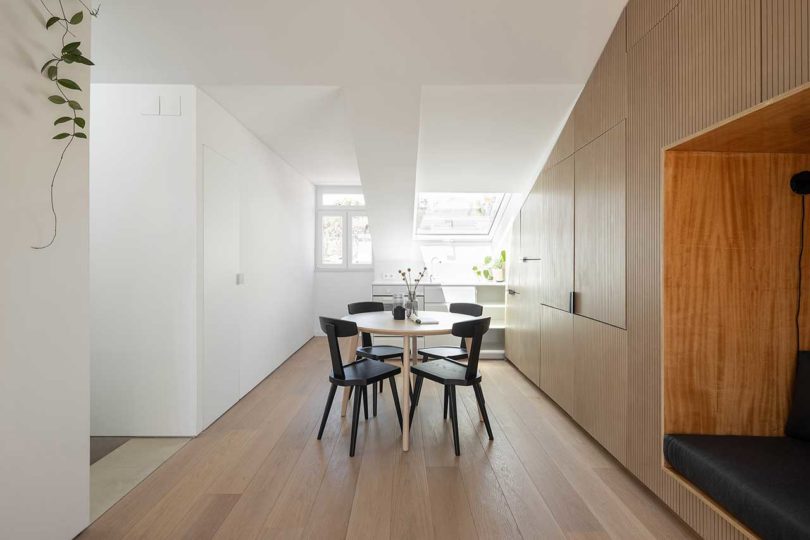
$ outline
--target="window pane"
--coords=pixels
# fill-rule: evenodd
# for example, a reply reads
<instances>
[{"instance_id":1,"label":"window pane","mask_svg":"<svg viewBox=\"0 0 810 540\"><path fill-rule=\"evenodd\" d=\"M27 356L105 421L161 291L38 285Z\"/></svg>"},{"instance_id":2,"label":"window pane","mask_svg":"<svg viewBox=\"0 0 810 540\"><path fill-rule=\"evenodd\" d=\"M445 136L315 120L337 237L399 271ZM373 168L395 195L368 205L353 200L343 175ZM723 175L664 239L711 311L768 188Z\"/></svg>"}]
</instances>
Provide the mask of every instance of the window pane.
<instances>
[{"instance_id":1,"label":"window pane","mask_svg":"<svg viewBox=\"0 0 810 540\"><path fill-rule=\"evenodd\" d=\"M365 206L364 196L360 193L323 193L321 202L322 206L351 207Z\"/></svg>"},{"instance_id":2,"label":"window pane","mask_svg":"<svg viewBox=\"0 0 810 540\"><path fill-rule=\"evenodd\" d=\"M321 217L321 263L325 265L343 265L343 220L342 216L330 215L325 215Z\"/></svg>"},{"instance_id":3,"label":"window pane","mask_svg":"<svg viewBox=\"0 0 810 540\"><path fill-rule=\"evenodd\" d=\"M368 224L368 217L363 215L353 215L351 218L352 243L351 264L356 265L368 265L372 264L372 252L371 237Z\"/></svg>"},{"instance_id":4,"label":"window pane","mask_svg":"<svg viewBox=\"0 0 810 540\"><path fill-rule=\"evenodd\" d=\"M502 203L505 194L499 193L420 193L418 197L417 218L417 235L489 235Z\"/></svg>"}]
</instances>

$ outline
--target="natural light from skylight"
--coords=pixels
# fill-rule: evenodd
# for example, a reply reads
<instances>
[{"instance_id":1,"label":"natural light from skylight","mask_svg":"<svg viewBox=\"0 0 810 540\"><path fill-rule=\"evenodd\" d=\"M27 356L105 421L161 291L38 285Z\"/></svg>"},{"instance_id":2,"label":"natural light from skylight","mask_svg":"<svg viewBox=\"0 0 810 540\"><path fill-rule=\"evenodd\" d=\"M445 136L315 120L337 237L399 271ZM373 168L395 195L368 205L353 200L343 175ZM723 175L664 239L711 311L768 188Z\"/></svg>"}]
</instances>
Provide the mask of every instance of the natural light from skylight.
<instances>
[{"instance_id":1,"label":"natural light from skylight","mask_svg":"<svg viewBox=\"0 0 810 540\"><path fill-rule=\"evenodd\" d=\"M416 235L421 236L457 236L466 237L470 236L485 237L491 235L495 223L504 204L504 193L419 193L417 199L416 222Z\"/></svg>"}]
</instances>

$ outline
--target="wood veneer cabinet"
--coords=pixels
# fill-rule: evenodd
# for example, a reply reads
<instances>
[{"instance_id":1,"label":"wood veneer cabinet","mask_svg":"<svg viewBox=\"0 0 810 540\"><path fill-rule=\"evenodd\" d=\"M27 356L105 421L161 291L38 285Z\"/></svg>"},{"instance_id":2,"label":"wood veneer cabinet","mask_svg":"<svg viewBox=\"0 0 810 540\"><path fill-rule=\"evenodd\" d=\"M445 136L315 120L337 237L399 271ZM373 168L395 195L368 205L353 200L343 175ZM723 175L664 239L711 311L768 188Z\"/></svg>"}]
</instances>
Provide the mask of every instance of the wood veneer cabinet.
<instances>
[{"instance_id":1,"label":"wood veneer cabinet","mask_svg":"<svg viewBox=\"0 0 810 540\"><path fill-rule=\"evenodd\" d=\"M541 206L540 215L540 262L542 278L540 285L540 302L544 305L567 311L569 310L569 293L574 290L574 158L571 156L543 173L539 182L540 202Z\"/></svg>"}]
</instances>

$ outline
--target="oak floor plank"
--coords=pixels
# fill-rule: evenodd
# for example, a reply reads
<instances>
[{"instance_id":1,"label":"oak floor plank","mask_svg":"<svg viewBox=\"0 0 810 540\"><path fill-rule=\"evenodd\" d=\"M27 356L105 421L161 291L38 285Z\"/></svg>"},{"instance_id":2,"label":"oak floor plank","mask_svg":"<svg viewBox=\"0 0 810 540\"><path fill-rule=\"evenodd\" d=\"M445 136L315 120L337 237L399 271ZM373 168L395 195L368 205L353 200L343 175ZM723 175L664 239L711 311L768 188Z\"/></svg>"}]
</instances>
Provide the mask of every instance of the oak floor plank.
<instances>
[{"instance_id":1,"label":"oak floor plank","mask_svg":"<svg viewBox=\"0 0 810 540\"><path fill-rule=\"evenodd\" d=\"M484 391L489 414L496 418L499 425L515 450L530 478L534 483L561 529L567 537L592 538L609 538L608 533L591 511L582 496L576 491L551 457L533 435L523 419L509 405L504 393L509 391L498 384L497 377L488 380Z\"/></svg>"},{"instance_id":2,"label":"oak floor plank","mask_svg":"<svg viewBox=\"0 0 810 540\"><path fill-rule=\"evenodd\" d=\"M370 419L369 423L362 428L367 430L359 475L353 501L347 534L347 538L366 539L388 538L390 534L394 472L397 454L401 451L401 432L392 401L390 389L386 383L385 391L378 395L378 417Z\"/></svg>"},{"instance_id":3,"label":"oak floor plank","mask_svg":"<svg viewBox=\"0 0 810 540\"><path fill-rule=\"evenodd\" d=\"M282 437L261 465L240 499L215 535L216 540L229 539L236 540L257 538L261 532L267 518L272 511L307 445L313 437L319 417L319 408L315 399L309 399L306 407L302 407L288 425Z\"/></svg>"},{"instance_id":4,"label":"oak floor plank","mask_svg":"<svg viewBox=\"0 0 810 540\"><path fill-rule=\"evenodd\" d=\"M509 441L495 416L490 414L490 420L495 440L490 441L484 425L480 423L477 429L478 437L496 475L523 538L550 539L564 539L565 535L557 523L542 496L530 478L523 464ZM478 414L477 401L468 393L464 393L462 402L471 418ZM487 398L487 385L484 389L485 400Z\"/></svg>"},{"instance_id":5,"label":"oak floor plank","mask_svg":"<svg viewBox=\"0 0 810 540\"><path fill-rule=\"evenodd\" d=\"M392 495L392 508L390 534L392 539L411 539L415 538L426 539L434 537L424 450L423 435L421 424L415 418L411 428L411 443L409 452L398 451L396 455L396 463L394 471L394 485ZM401 379L397 376L397 383L401 389ZM403 419L407 418L407 412L403 409Z\"/></svg>"},{"instance_id":6,"label":"oak floor plank","mask_svg":"<svg viewBox=\"0 0 810 540\"><path fill-rule=\"evenodd\" d=\"M689 529L537 388L506 362L482 361L483 386L496 440L488 439L470 388L458 388L461 457L454 456L450 422L442 418L442 387L426 380L412 431L411 451L402 453L400 433L387 385L378 403L378 417L360 421L356 457L348 458L350 418L340 418L339 403L333 406L322 441L315 437L328 390L329 357L325 339L317 338L310 341L208 429L186 445L81 534L81 540L135 538L255 539L260 538L589 538L694 538Z\"/></svg>"},{"instance_id":7,"label":"oak floor plank","mask_svg":"<svg viewBox=\"0 0 810 540\"><path fill-rule=\"evenodd\" d=\"M206 494L198 500L190 511L171 533L169 537L186 540L210 540L214 535L240 497L238 494Z\"/></svg>"}]
</instances>

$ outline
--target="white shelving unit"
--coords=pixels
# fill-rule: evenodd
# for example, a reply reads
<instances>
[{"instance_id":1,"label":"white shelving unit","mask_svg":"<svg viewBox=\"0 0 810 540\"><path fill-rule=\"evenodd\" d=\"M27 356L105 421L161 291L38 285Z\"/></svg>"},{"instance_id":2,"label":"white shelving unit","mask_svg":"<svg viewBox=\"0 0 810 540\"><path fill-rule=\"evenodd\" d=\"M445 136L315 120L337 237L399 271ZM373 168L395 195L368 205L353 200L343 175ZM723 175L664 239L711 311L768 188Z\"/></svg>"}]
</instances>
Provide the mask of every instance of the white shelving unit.
<instances>
[{"instance_id":1,"label":"white shelving unit","mask_svg":"<svg viewBox=\"0 0 810 540\"><path fill-rule=\"evenodd\" d=\"M506 288L505 283L487 282L450 283L420 283L417 293L420 309L426 311L448 311L450 304L456 302L478 303L484 307L484 316L489 316L492 320L489 332L485 335L481 354L484 359L504 359L505 302ZM389 282L377 281L372 284L372 300L383 302L387 309L391 310L391 301L394 294L407 294L406 287L400 282ZM419 348L445 345L458 345L459 339L453 336L427 336L419 339ZM401 342L401 338L386 336L374 336L374 342L381 344L388 343L398 346Z\"/></svg>"}]
</instances>

